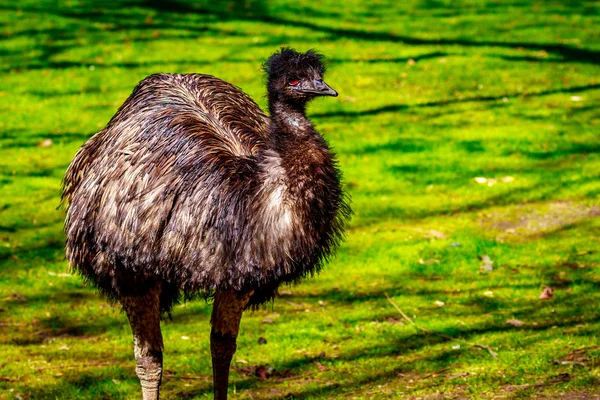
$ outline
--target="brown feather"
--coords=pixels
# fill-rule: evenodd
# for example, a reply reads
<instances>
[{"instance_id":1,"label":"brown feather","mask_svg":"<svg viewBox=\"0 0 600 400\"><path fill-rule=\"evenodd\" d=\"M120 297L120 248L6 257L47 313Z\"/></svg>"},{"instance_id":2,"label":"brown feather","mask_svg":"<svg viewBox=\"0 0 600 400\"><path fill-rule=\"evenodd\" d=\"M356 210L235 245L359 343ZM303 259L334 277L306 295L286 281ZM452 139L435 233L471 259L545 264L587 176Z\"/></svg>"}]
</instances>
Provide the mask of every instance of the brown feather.
<instances>
[{"instance_id":1,"label":"brown feather","mask_svg":"<svg viewBox=\"0 0 600 400\"><path fill-rule=\"evenodd\" d=\"M255 290L250 305L269 300L280 283L295 281L318 270L341 236L349 209L345 203L335 162L325 142L307 120L298 134L288 132L274 117L270 120L249 97L236 87L212 76L195 74L183 75L157 74L143 80L104 129L88 140L75 156L65 175L63 199L68 205L65 227L67 235L67 257L72 266L113 299L143 293L157 280L163 286L162 309L167 312L179 295L210 294L216 290Z\"/></svg>"}]
</instances>

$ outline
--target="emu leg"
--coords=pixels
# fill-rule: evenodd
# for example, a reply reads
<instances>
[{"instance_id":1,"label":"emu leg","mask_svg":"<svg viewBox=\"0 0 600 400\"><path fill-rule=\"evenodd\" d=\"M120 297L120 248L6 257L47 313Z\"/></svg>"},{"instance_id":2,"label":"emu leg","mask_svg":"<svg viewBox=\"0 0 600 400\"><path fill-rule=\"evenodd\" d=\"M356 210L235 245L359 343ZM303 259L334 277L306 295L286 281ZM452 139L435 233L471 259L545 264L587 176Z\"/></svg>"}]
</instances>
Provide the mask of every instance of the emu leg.
<instances>
[{"instance_id":1,"label":"emu leg","mask_svg":"<svg viewBox=\"0 0 600 400\"><path fill-rule=\"evenodd\" d=\"M253 293L239 293L231 290L216 292L211 319L212 328L211 331L211 350L213 370L214 396L215 400L226 400L227 396L229 373L232 357L236 350L236 340L238 335L239 327L243 311Z\"/></svg>"},{"instance_id":2,"label":"emu leg","mask_svg":"<svg viewBox=\"0 0 600 400\"><path fill-rule=\"evenodd\" d=\"M158 400L162 374L162 352L163 344L160 326L160 285L157 285L142 296L122 297L120 300L129 320L134 339L134 353L136 361L136 373L141 381L143 400Z\"/></svg>"}]
</instances>

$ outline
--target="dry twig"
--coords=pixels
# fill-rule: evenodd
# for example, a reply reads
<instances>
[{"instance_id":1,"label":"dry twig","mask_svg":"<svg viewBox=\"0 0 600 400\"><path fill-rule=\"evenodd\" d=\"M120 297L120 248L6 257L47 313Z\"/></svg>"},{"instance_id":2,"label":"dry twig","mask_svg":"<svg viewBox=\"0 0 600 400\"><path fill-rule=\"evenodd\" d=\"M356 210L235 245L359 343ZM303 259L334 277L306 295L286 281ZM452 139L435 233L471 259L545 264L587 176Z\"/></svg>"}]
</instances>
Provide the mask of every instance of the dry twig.
<instances>
[{"instance_id":1,"label":"dry twig","mask_svg":"<svg viewBox=\"0 0 600 400\"><path fill-rule=\"evenodd\" d=\"M401 316L418 330L424 333L441 337L446 339L463 343L486 350L494 359L497 359L497 353L490 348L489 346L460 339L439 333L430 331L415 324L399 307L389 296L385 291L384 294L388 301L401 315Z\"/></svg>"}]
</instances>

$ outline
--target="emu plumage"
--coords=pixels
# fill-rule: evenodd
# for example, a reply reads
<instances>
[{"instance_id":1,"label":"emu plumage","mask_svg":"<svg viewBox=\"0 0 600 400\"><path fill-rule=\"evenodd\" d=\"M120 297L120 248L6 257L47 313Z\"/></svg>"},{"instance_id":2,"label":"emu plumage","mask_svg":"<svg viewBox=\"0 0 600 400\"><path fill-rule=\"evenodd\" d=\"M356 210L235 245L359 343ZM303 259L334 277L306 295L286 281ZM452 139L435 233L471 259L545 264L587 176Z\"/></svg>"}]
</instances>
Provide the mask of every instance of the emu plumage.
<instances>
[{"instance_id":1,"label":"emu plumage","mask_svg":"<svg viewBox=\"0 0 600 400\"><path fill-rule=\"evenodd\" d=\"M283 48L265 63L271 118L267 117L253 101L237 87L209 75L192 74L186 75L160 74L150 76L141 82L105 128L87 141L76 155L65 175L63 196L68 204L66 223L67 257L73 267L112 299L123 304L133 330L138 374L142 383L144 399L158 398L162 365L162 342L159 323L160 313L169 311L178 298L195 294L214 295L211 341L216 398L226 398L229 363L233 354L242 311L273 298L280 284L296 281L319 270L342 236L349 210L340 184L340 176L333 156L325 142L305 116L306 102L319 95L338 95L322 81L324 68L319 55L313 52L300 53Z\"/></svg>"}]
</instances>

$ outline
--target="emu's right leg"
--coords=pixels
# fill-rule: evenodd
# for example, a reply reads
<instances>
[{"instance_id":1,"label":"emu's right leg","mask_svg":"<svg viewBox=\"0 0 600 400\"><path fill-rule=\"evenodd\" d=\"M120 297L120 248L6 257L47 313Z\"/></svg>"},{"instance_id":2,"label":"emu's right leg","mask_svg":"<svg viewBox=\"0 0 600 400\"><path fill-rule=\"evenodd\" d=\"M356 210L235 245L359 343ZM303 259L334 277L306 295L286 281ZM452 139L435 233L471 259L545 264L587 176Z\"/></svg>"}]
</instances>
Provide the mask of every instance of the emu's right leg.
<instances>
[{"instance_id":1,"label":"emu's right leg","mask_svg":"<svg viewBox=\"0 0 600 400\"><path fill-rule=\"evenodd\" d=\"M142 388L143 400L158 400L162 374L162 351L163 345L160 327L160 283L153 288L146 294L141 296L121 297L120 300L129 320L134 339L134 353L136 361L136 373L139 377Z\"/></svg>"},{"instance_id":2,"label":"emu's right leg","mask_svg":"<svg viewBox=\"0 0 600 400\"><path fill-rule=\"evenodd\" d=\"M230 364L233 356L236 350L236 343L242 314L251 297L252 292L241 293L230 290L225 291L216 291L211 318L212 329L211 330L211 349L213 369L214 397L215 400L227 400L228 385Z\"/></svg>"}]
</instances>

